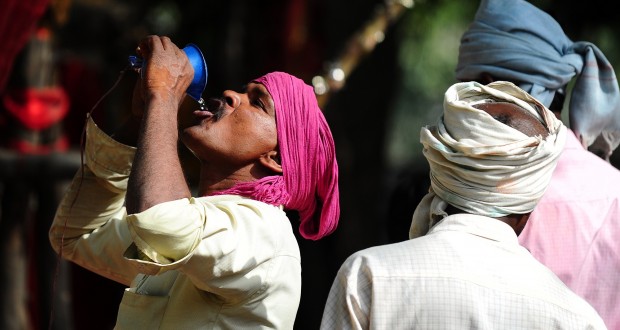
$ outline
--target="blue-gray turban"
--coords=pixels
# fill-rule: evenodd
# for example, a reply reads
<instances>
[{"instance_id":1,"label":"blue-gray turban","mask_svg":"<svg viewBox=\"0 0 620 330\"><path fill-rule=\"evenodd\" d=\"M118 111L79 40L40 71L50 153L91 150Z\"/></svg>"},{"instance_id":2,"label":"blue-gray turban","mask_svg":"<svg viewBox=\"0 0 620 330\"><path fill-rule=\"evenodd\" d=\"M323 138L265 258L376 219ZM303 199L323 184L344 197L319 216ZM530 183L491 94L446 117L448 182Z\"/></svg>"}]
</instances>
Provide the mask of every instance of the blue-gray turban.
<instances>
[{"instance_id":1,"label":"blue-gray turban","mask_svg":"<svg viewBox=\"0 0 620 330\"><path fill-rule=\"evenodd\" d=\"M569 119L571 128L584 146L608 159L620 142L620 95L617 78L611 65L602 52L590 42L572 42L565 34L561 27L551 16L527 2L522 0L482 0L474 20L462 37L456 71L456 78L463 81L476 79L483 73L488 73L497 80L506 80L514 82L548 107L553 99L556 91L564 87L576 76L569 106Z\"/></svg>"}]
</instances>

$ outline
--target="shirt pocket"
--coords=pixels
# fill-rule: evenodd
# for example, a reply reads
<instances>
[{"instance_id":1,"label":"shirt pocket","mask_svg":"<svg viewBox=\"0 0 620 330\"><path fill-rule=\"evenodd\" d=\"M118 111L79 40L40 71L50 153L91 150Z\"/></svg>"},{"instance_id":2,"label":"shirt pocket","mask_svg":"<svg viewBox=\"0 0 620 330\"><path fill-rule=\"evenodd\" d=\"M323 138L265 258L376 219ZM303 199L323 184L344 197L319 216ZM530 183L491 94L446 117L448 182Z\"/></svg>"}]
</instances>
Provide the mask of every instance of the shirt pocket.
<instances>
[{"instance_id":1,"label":"shirt pocket","mask_svg":"<svg viewBox=\"0 0 620 330\"><path fill-rule=\"evenodd\" d=\"M117 323L114 329L122 330L126 329L130 330L143 329L159 329L161 325L166 308L169 300L169 296L155 296L138 294L126 288L123 297L121 301L117 318Z\"/></svg>"}]
</instances>

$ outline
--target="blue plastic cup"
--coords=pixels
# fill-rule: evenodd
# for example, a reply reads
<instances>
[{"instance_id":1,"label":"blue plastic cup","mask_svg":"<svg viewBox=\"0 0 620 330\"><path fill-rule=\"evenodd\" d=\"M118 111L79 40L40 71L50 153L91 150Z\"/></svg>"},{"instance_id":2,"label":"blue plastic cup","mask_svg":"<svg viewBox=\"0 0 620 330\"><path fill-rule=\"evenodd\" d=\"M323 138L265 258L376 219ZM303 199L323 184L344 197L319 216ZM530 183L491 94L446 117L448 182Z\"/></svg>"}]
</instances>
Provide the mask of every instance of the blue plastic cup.
<instances>
[{"instance_id":1,"label":"blue plastic cup","mask_svg":"<svg viewBox=\"0 0 620 330\"><path fill-rule=\"evenodd\" d=\"M206 62L202 53L198 47L194 44L191 43L186 45L183 49L187 56L194 70L194 74L193 79L186 92L191 97L197 101L201 101L203 93L207 83L208 73ZM133 55L128 58L130 67L134 69L141 69L141 74L142 74L145 63L141 58Z\"/></svg>"}]
</instances>

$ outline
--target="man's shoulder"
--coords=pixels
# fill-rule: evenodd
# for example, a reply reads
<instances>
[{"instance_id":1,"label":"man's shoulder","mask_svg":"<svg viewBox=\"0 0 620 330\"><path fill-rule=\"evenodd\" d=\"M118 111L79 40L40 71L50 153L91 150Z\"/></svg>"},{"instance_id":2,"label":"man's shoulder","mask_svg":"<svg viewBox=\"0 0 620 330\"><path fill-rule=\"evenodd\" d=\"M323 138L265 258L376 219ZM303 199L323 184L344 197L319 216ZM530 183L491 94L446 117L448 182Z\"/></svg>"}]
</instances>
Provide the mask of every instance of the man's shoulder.
<instances>
[{"instance_id":1,"label":"man's shoulder","mask_svg":"<svg viewBox=\"0 0 620 330\"><path fill-rule=\"evenodd\" d=\"M417 268L406 266L415 264L421 265L434 258L434 248L436 240L430 239L426 237L419 237L419 238L386 244L378 245L365 248L355 252L348 257L344 263L344 268L361 269L371 270L374 275L381 276L382 270L396 272L403 266L413 272ZM388 276L388 272L384 275Z\"/></svg>"},{"instance_id":2,"label":"man's shoulder","mask_svg":"<svg viewBox=\"0 0 620 330\"><path fill-rule=\"evenodd\" d=\"M244 206L252 208L271 209L282 210L282 207L273 205L260 201L247 197L236 195L225 194L223 195L216 195L195 197L193 198L196 202L205 203L216 205L233 205Z\"/></svg>"},{"instance_id":3,"label":"man's shoulder","mask_svg":"<svg viewBox=\"0 0 620 330\"><path fill-rule=\"evenodd\" d=\"M620 196L620 190L616 190L616 185L620 185L620 170L611 164L588 151L583 149L575 149L563 154L560 158L549 185L548 191L558 190L562 194L580 193L586 191L603 191L607 187L615 187L609 192L613 195Z\"/></svg>"},{"instance_id":4,"label":"man's shoulder","mask_svg":"<svg viewBox=\"0 0 620 330\"><path fill-rule=\"evenodd\" d=\"M194 204L198 204L201 209L204 208L205 214L213 216L217 215L221 221L235 221L238 230L243 227L252 232L251 235L266 235L271 236L283 231L289 232L293 235L291 222L283 207L269 204L250 198L237 195L212 195L214 196L195 197L190 199L190 203Z\"/></svg>"}]
</instances>

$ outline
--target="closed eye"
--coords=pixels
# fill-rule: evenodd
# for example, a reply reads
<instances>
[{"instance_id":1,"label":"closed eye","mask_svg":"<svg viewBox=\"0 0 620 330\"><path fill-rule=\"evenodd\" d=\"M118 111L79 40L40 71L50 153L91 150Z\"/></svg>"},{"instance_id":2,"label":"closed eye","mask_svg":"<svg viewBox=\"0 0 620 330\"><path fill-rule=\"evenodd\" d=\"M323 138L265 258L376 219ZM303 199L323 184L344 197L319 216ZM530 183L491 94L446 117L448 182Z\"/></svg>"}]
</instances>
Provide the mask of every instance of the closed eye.
<instances>
[{"instance_id":1,"label":"closed eye","mask_svg":"<svg viewBox=\"0 0 620 330\"><path fill-rule=\"evenodd\" d=\"M255 106L260 108L264 111L266 111L266 109L264 105L264 104L261 99L256 99L252 101L252 104Z\"/></svg>"},{"instance_id":2,"label":"closed eye","mask_svg":"<svg viewBox=\"0 0 620 330\"><path fill-rule=\"evenodd\" d=\"M261 109L266 112L267 111L264 103L261 97L263 94L256 91L258 90L255 89L251 89L247 91L250 101L251 105L252 105Z\"/></svg>"},{"instance_id":3,"label":"closed eye","mask_svg":"<svg viewBox=\"0 0 620 330\"><path fill-rule=\"evenodd\" d=\"M271 116L275 116L274 109L273 101L271 96L263 85L256 83L252 83L247 86L247 92L249 100L251 105L261 109L267 114Z\"/></svg>"}]
</instances>

